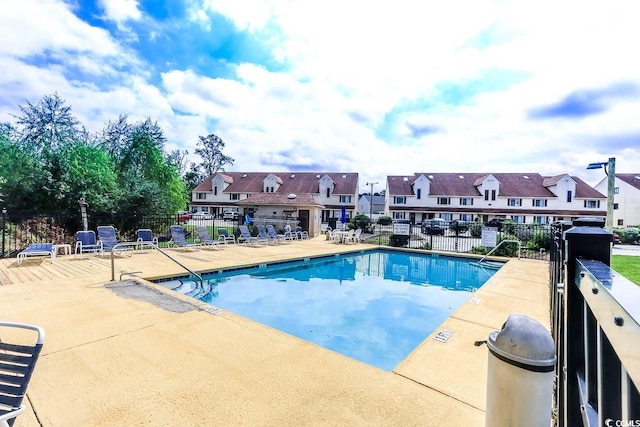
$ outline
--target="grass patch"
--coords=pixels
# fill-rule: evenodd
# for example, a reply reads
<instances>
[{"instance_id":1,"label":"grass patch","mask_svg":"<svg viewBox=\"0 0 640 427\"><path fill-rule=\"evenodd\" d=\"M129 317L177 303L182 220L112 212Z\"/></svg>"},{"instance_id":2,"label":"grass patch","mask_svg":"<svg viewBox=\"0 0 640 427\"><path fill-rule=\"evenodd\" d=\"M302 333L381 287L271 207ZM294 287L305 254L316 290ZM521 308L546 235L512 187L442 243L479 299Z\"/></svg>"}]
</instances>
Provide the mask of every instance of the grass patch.
<instances>
[{"instance_id":1,"label":"grass patch","mask_svg":"<svg viewBox=\"0 0 640 427\"><path fill-rule=\"evenodd\" d=\"M620 255L613 255L611 263L612 263L611 268L619 273L635 284L640 286L640 257L636 256Z\"/></svg>"}]
</instances>

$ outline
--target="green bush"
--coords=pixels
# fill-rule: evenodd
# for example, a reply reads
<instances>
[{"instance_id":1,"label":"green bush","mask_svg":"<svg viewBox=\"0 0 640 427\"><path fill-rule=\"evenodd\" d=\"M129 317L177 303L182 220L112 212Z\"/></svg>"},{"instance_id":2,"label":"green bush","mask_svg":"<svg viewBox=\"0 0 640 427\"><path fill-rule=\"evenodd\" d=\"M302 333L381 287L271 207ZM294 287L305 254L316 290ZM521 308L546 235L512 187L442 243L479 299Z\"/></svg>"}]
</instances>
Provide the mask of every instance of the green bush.
<instances>
[{"instance_id":1,"label":"green bush","mask_svg":"<svg viewBox=\"0 0 640 427\"><path fill-rule=\"evenodd\" d=\"M389 239L389 245L393 247L406 247L408 244L409 240L409 236L407 235L402 235L392 234Z\"/></svg>"},{"instance_id":2,"label":"green bush","mask_svg":"<svg viewBox=\"0 0 640 427\"><path fill-rule=\"evenodd\" d=\"M392 222L393 221L391 217L387 216L382 216L378 218L377 223L381 225L390 225Z\"/></svg>"},{"instance_id":3,"label":"green bush","mask_svg":"<svg viewBox=\"0 0 640 427\"><path fill-rule=\"evenodd\" d=\"M640 234L640 228L630 227L623 229L614 229L613 232L618 234L622 243L634 243L637 238Z\"/></svg>"},{"instance_id":4,"label":"green bush","mask_svg":"<svg viewBox=\"0 0 640 427\"><path fill-rule=\"evenodd\" d=\"M530 240L526 244L528 249L538 250L543 249L548 250L551 244L551 233L547 231L541 230L535 230L532 235Z\"/></svg>"},{"instance_id":5,"label":"green bush","mask_svg":"<svg viewBox=\"0 0 640 427\"><path fill-rule=\"evenodd\" d=\"M483 224L476 222L470 225L469 226L469 231L472 237L476 237L477 238L481 237Z\"/></svg>"},{"instance_id":6,"label":"green bush","mask_svg":"<svg viewBox=\"0 0 640 427\"><path fill-rule=\"evenodd\" d=\"M371 221L370 221L369 217L363 214L357 214L352 220L352 222L355 229L363 229L363 230L368 228Z\"/></svg>"},{"instance_id":7,"label":"green bush","mask_svg":"<svg viewBox=\"0 0 640 427\"><path fill-rule=\"evenodd\" d=\"M463 221L454 220L449 223L449 229L456 235L464 234L464 233L469 229L470 223Z\"/></svg>"}]
</instances>

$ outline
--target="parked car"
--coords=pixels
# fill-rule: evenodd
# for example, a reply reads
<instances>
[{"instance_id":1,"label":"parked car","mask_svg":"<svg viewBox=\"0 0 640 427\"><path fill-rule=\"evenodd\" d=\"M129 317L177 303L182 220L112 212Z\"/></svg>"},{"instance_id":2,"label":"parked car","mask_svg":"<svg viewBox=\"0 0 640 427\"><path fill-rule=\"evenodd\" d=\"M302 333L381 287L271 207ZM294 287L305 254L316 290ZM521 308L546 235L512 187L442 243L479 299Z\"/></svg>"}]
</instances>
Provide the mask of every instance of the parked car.
<instances>
[{"instance_id":1,"label":"parked car","mask_svg":"<svg viewBox=\"0 0 640 427\"><path fill-rule=\"evenodd\" d=\"M468 221L460 220L454 220L449 223L449 228L453 233L457 235L461 235L467 232L473 223Z\"/></svg>"},{"instance_id":2,"label":"parked car","mask_svg":"<svg viewBox=\"0 0 640 427\"><path fill-rule=\"evenodd\" d=\"M447 224L445 220L440 218L435 218L433 219L428 219L423 221L421 225L421 231L423 234L434 235L444 235Z\"/></svg>"},{"instance_id":3,"label":"parked car","mask_svg":"<svg viewBox=\"0 0 640 427\"><path fill-rule=\"evenodd\" d=\"M239 214L238 212L226 211L228 212L224 212L223 217L224 220L236 220L239 218Z\"/></svg>"},{"instance_id":4,"label":"parked car","mask_svg":"<svg viewBox=\"0 0 640 427\"><path fill-rule=\"evenodd\" d=\"M622 243L619 234L615 233L613 233L613 245Z\"/></svg>"},{"instance_id":5,"label":"parked car","mask_svg":"<svg viewBox=\"0 0 640 427\"><path fill-rule=\"evenodd\" d=\"M213 219L213 215L207 212L199 212L192 214L191 219L198 220L211 220Z\"/></svg>"},{"instance_id":6,"label":"parked car","mask_svg":"<svg viewBox=\"0 0 640 427\"><path fill-rule=\"evenodd\" d=\"M507 220L504 218L494 218L490 220L485 224L485 225L489 227L494 227L498 229L498 232L502 230L503 223Z\"/></svg>"},{"instance_id":7,"label":"parked car","mask_svg":"<svg viewBox=\"0 0 640 427\"><path fill-rule=\"evenodd\" d=\"M180 211L177 213L178 221L181 222L187 222L191 217L191 213L186 211Z\"/></svg>"}]
</instances>

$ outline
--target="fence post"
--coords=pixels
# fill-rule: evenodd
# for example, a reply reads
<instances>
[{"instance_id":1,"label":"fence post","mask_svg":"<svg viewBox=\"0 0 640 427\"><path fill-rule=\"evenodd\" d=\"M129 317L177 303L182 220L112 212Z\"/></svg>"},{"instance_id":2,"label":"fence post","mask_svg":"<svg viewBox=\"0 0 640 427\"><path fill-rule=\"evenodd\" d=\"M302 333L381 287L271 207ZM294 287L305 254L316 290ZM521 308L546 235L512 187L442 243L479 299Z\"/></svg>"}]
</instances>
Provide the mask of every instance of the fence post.
<instances>
[{"instance_id":1,"label":"fence post","mask_svg":"<svg viewBox=\"0 0 640 427\"><path fill-rule=\"evenodd\" d=\"M563 374L560 380L563 395L561 401L561 411L564 415L560 425L568 426L579 425L583 422L580 405L581 395L577 378L584 364L585 328L585 317L584 300L575 284L576 266L576 258L582 258L599 261L608 266L611 266L611 252L612 234L604 229L604 221L590 218L581 218L573 221L573 226L563 234L566 242L566 271L564 295L565 301L564 307L563 360L558 362L563 364L563 369L559 370Z\"/></svg>"},{"instance_id":2,"label":"fence post","mask_svg":"<svg viewBox=\"0 0 640 427\"><path fill-rule=\"evenodd\" d=\"M6 216L7 212L6 208L2 208L2 226L1 224L2 232L2 247L0 253L0 258L4 258L5 250L5 245L6 225Z\"/></svg>"}]
</instances>

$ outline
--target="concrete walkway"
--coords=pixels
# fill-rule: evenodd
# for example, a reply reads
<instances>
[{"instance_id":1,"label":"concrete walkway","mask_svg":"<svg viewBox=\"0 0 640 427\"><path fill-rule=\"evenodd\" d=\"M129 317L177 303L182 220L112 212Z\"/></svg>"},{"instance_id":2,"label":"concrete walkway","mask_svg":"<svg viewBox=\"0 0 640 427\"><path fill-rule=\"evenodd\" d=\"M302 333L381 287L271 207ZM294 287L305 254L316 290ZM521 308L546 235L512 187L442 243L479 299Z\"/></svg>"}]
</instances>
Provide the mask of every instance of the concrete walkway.
<instances>
[{"instance_id":1,"label":"concrete walkway","mask_svg":"<svg viewBox=\"0 0 640 427\"><path fill-rule=\"evenodd\" d=\"M487 348L474 346L474 341L486 339L490 331L499 329L511 312L524 313L549 326L548 263L539 261L512 260L390 373L378 369L236 315L201 309L202 304L142 280L118 280L123 272L141 271L137 275L147 278L182 274L178 267L156 252L116 258L116 282L111 282L111 261L94 257L59 256L53 266L45 259L29 259L19 267L14 259L0 261L0 317L4 320L38 324L46 329L45 345L27 394L28 412L20 416L14 426L108 426L117 425L252 426L301 425L405 426L484 425ZM171 252L178 260L196 271L369 248L331 244L322 238L265 248L229 247L223 251ZM431 338L442 329L452 332L445 344Z\"/></svg>"}]
</instances>

